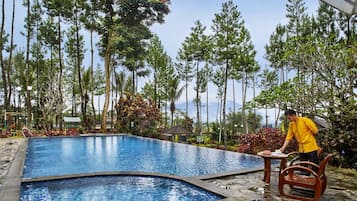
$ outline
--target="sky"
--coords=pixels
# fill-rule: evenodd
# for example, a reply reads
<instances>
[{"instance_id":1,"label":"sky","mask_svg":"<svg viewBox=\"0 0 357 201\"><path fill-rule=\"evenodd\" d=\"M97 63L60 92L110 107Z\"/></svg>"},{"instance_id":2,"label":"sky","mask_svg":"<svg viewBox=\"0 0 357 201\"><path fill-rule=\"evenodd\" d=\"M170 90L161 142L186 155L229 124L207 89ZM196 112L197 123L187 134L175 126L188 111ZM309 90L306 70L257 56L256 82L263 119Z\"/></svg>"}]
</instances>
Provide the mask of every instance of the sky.
<instances>
[{"instance_id":1,"label":"sky","mask_svg":"<svg viewBox=\"0 0 357 201\"><path fill-rule=\"evenodd\" d=\"M207 33L210 33L210 27L215 13L219 13L222 7L223 0L171 0L170 8L171 12L166 16L164 24L154 24L151 28L153 33L157 34L169 56L175 61L177 52L185 38L190 33L195 21L200 20L203 25L207 27ZM269 42L269 38L279 23L283 24L287 24L286 11L286 7L287 0L233 0L238 7L247 28L251 35L251 39L257 52L256 59L263 70L270 63L264 59L265 50L264 46ZM15 20L16 21L15 30L15 43L24 50L26 45L25 38L19 33L24 31L24 19L26 14L26 10L20 3L20 1L16 1L17 5ZM305 4L310 15L316 12L319 4L319 0L306 0ZM5 24L7 30L10 31L11 21L11 11L12 1L6 1L6 19L9 19ZM89 66L90 62L89 41L89 34L85 34L86 46L87 51L85 55L84 65ZM213 85L209 85L209 101L212 103L217 102L216 95L216 89ZM240 86L236 85L237 105L241 103ZM190 102L195 97L192 84L189 86ZM179 109L185 103L185 94L178 100ZM227 101L233 101L232 93L230 88L231 84L229 84ZM98 55L95 59L95 63L103 66L104 61ZM139 81L139 86L142 85L151 78L146 78ZM252 100L252 90L248 90L248 94L247 100ZM101 110L105 97L101 97L99 103ZM95 105L99 105L96 97ZM270 116L273 116L273 111L270 111ZM189 111L194 115L196 111ZM213 113L211 119L216 116ZM205 93L202 98L205 100ZM270 118L269 122L272 122L272 118ZM212 110L217 111L214 107ZM99 53L95 50L95 54Z\"/></svg>"}]
</instances>

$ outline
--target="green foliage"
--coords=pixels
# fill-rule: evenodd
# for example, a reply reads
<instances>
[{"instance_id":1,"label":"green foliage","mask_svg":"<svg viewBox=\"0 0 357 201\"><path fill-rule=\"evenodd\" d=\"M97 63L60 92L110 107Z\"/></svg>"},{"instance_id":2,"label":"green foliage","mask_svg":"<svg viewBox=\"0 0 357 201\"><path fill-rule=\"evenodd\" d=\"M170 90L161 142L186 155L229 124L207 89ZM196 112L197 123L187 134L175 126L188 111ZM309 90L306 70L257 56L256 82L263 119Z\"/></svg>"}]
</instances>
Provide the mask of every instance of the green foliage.
<instances>
[{"instance_id":1,"label":"green foliage","mask_svg":"<svg viewBox=\"0 0 357 201\"><path fill-rule=\"evenodd\" d=\"M226 128L228 133L230 134L234 134L241 133L239 134L246 133L243 131L243 127L241 127L243 124L243 117L242 112L237 112L235 113L229 113L227 116L227 121ZM261 124L262 116L258 114L255 114L250 111L247 116L248 128L248 130L250 133L255 131L256 130L261 127Z\"/></svg>"},{"instance_id":2,"label":"green foliage","mask_svg":"<svg viewBox=\"0 0 357 201\"><path fill-rule=\"evenodd\" d=\"M154 134L158 125L162 118L159 110L153 101L149 99L144 99L139 95L134 95L126 94L121 96L116 106L117 116L117 121L116 121L119 132L130 132L134 134L140 135L147 136Z\"/></svg>"},{"instance_id":3,"label":"green foliage","mask_svg":"<svg viewBox=\"0 0 357 201\"><path fill-rule=\"evenodd\" d=\"M150 89L149 85L146 85L145 92L147 96L155 100L156 106L157 104L159 108L161 104L160 102L168 98L165 94L167 91L165 86L168 86L168 82L172 76L172 72L174 71L172 61L171 59L165 51L158 37L154 35L150 42L146 56L146 61L150 66L152 68L153 72L154 79L152 84L152 89Z\"/></svg>"},{"instance_id":4,"label":"green foliage","mask_svg":"<svg viewBox=\"0 0 357 201\"><path fill-rule=\"evenodd\" d=\"M332 161L336 164L347 167L357 167L356 149L357 145L357 139L354 133L357 129L356 124L357 109L355 89L356 59L355 60L356 51L355 47L357 31L356 26L351 23L356 17L349 18L337 12L331 7L324 3L321 4L318 10L317 16L310 17L306 15L304 5L301 0L290 0L287 6L289 21L287 25L278 25L275 33L272 34L270 44L266 46L267 52L267 57L274 67L283 70L288 67L296 73L294 78L286 81L277 86L270 86L264 83L265 89L254 101L254 102L266 107L273 107L279 104L280 108L285 109L286 107L294 109L300 113L319 117L325 120L329 126L326 130L322 131L323 135L318 135L320 144L329 152L332 152L337 154ZM345 32L345 36L340 34Z\"/></svg>"},{"instance_id":5,"label":"green foliage","mask_svg":"<svg viewBox=\"0 0 357 201\"><path fill-rule=\"evenodd\" d=\"M178 125L181 125L188 130L188 131L193 132L193 119L187 116L184 116L184 118L179 120L178 121Z\"/></svg>"},{"instance_id":6,"label":"green foliage","mask_svg":"<svg viewBox=\"0 0 357 201\"><path fill-rule=\"evenodd\" d=\"M286 136L281 134L280 130L276 129L266 128L262 128L264 129L260 129L257 133L241 135L239 140L240 144L237 151L243 153L256 154L261 151L266 150L275 151L275 150L280 148L284 142ZM287 153L292 151L296 151L297 150L297 146L296 142L292 141L289 145L286 150Z\"/></svg>"}]
</instances>

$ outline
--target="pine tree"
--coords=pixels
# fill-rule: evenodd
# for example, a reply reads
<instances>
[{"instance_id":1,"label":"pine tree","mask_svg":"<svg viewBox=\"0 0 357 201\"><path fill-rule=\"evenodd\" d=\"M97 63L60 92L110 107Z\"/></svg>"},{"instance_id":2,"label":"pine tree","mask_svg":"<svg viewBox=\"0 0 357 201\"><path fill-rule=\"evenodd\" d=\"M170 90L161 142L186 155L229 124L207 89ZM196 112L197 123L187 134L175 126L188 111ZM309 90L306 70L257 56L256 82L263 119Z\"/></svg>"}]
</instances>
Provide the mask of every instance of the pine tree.
<instances>
[{"instance_id":1,"label":"pine tree","mask_svg":"<svg viewBox=\"0 0 357 201\"><path fill-rule=\"evenodd\" d=\"M222 124L224 140L225 147L227 147L227 131L223 128L225 128L226 118L226 108L227 86L229 75L232 71L234 65L239 61L239 57L241 56L242 48L241 46L244 39L241 34L244 26L244 22L238 9L236 5L232 2L234 1L230 0L222 4L222 9L220 13L215 14L215 18L213 20L212 31L213 29L213 38L214 42L213 49L214 58L213 59L217 64L222 65L224 74L223 96L222 115L223 119Z\"/></svg>"}]
</instances>

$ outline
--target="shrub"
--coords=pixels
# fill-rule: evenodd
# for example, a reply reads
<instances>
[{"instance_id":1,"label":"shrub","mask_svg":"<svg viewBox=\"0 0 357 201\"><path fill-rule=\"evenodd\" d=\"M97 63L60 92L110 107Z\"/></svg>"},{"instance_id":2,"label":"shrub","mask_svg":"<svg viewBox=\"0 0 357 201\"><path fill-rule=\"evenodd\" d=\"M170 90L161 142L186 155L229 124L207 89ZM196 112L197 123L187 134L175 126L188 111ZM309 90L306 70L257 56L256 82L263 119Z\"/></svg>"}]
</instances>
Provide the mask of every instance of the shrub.
<instances>
[{"instance_id":1,"label":"shrub","mask_svg":"<svg viewBox=\"0 0 357 201\"><path fill-rule=\"evenodd\" d=\"M280 130L279 129L265 128L261 128L257 133L244 135L240 136L240 145L238 148L238 152L244 153L255 154L263 150L266 150L275 151L275 149L279 149L283 144L286 136L282 134ZM285 152L297 151L297 146L296 141L292 140L287 148Z\"/></svg>"},{"instance_id":2,"label":"shrub","mask_svg":"<svg viewBox=\"0 0 357 201\"><path fill-rule=\"evenodd\" d=\"M160 111L157 107L153 100L149 99L145 99L138 95L134 95L126 94L121 96L117 104L116 103L117 119L116 124L119 131L122 132L130 132L138 135L147 136L153 134L156 130L158 124L161 120L161 115Z\"/></svg>"},{"instance_id":3,"label":"shrub","mask_svg":"<svg viewBox=\"0 0 357 201\"><path fill-rule=\"evenodd\" d=\"M1 131L0 138L6 138L11 136L11 133L8 131Z\"/></svg>"}]
</instances>

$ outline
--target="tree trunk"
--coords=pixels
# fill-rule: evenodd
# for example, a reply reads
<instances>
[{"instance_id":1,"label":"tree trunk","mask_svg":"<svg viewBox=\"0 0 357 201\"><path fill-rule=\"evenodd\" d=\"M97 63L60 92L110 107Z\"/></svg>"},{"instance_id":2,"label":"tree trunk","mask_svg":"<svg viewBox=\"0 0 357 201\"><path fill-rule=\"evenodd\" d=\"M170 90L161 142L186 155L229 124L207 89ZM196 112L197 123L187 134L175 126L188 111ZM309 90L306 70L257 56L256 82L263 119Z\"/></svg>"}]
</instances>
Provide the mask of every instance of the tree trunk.
<instances>
[{"instance_id":1,"label":"tree trunk","mask_svg":"<svg viewBox=\"0 0 357 201\"><path fill-rule=\"evenodd\" d=\"M265 108L266 112L266 129L268 126L268 108L266 104Z\"/></svg>"},{"instance_id":2,"label":"tree trunk","mask_svg":"<svg viewBox=\"0 0 357 201\"><path fill-rule=\"evenodd\" d=\"M186 104L185 102L186 106L186 117L188 117L188 80L186 76L185 82L185 86L186 100Z\"/></svg>"},{"instance_id":3,"label":"tree trunk","mask_svg":"<svg viewBox=\"0 0 357 201\"><path fill-rule=\"evenodd\" d=\"M27 75L30 75L30 51L31 30L31 28L32 24L29 22L27 24L27 33L26 52L26 61L27 71L26 69ZM32 121L31 106L31 100L30 96L31 94L27 87L30 86L30 77L26 76L26 88L24 89L26 92L25 100L27 109L27 117L30 122ZM31 15L30 2L31 1L27 1L27 14L28 22L30 19ZM12 24L12 29L11 46L13 46L13 26ZM11 49L10 56L11 58L9 63L9 67L11 66L12 54L12 47ZM13 1L14 6L13 9L13 19L14 21L15 7L15 1Z\"/></svg>"},{"instance_id":4,"label":"tree trunk","mask_svg":"<svg viewBox=\"0 0 357 201\"><path fill-rule=\"evenodd\" d=\"M197 61L196 70L196 112L197 118L196 116L197 120L197 132L195 133L199 134L201 133L200 120L200 106L199 89L199 61Z\"/></svg>"},{"instance_id":5,"label":"tree trunk","mask_svg":"<svg viewBox=\"0 0 357 201\"><path fill-rule=\"evenodd\" d=\"M93 16L93 5L92 3L91 18L91 23L92 23L90 27L90 44L91 62L90 66L91 70L91 104L93 112L93 117L94 123L95 121L96 122L96 115L94 103L94 57L93 40L93 25L94 21ZM95 123L94 126L95 128L96 123ZM99 110L100 110L99 106L98 109Z\"/></svg>"},{"instance_id":6,"label":"tree trunk","mask_svg":"<svg viewBox=\"0 0 357 201\"><path fill-rule=\"evenodd\" d=\"M188 117L188 76L186 73L185 78L185 85L186 99L186 117ZM186 69L188 66L187 61L186 63L185 70L188 70Z\"/></svg>"},{"instance_id":7,"label":"tree trunk","mask_svg":"<svg viewBox=\"0 0 357 201\"><path fill-rule=\"evenodd\" d=\"M3 82L4 98L4 102L5 110L9 110L10 102L10 98L8 84L9 84L8 81L7 76L6 76L9 70L5 67L3 59L4 42L3 37L4 33L5 15L5 0L2 0L2 13L0 37L1 37L0 46L0 62Z\"/></svg>"},{"instance_id":8,"label":"tree trunk","mask_svg":"<svg viewBox=\"0 0 357 201\"><path fill-rule=\"evenodd\" d=\"M232 89L233 95L232 93L233 97L233 117L235 116L236 110L236 106L235 91L235 81L236 80L232 79ZM232 118L231 128L232 130L232 135L236 134L235 133L235 126L234 126L236 122L235 123L235 118Z\"/></svg>"},{"instance_id":9,"label":"tree trunk","mask_svg":"<svg viewBox=\"0 0 357 201\"><path fill-rule=\"evenodd\" d=\"M207 66L206 73L207 73L206 78L207 85L206 88L206 116L207 120L206 118L207 124L207 133L209 133L209 104L208 106L209 102L208 104L209 94L208 85L209 77L208 72L208 68Z\"/></svg>"},{"instance_id":10,"label":"tree trunk","mask_svg":"<svg viewBox=\"0 0 357 201\"><path fill-rule=\"evenodd\" d=\"M105 78L106 82L105 93L105 100L103 108L102 117L101 127L102 131L106 131L107 115L109 105L110 93L110 87L111 65L110 66L111 60L111 42L110 37L111 39L111 33L109 33L109 38L107 43L108 43L106 48L105 55L104 60L105 58Z\"/></svg>"},{"instance_id":11,"label":"tree trunk","mask_svg":"<svg viewBox=\"0 0 357 201\"><path fill-rule=\"evenodd\" d=\"M156 68L158 67L154 67L154 101L157 108L160 109L160 107L157 101L158 91L157 75L157 70Z\"/></svg>"},{"instance_id":12,"label":"tree trunk","mask_svg":"<svg viewBox=\"0 0 357 201\"><path fill-rule=\"evenodd\" d=\"M245 111L246 96L247 86L247 77L248 77L246 73L245 72L242 80L242 120L245 135L246 133L247 135L249 130L248 127L248 123Z\"/></svg>"},{"instance_id":13,"label":"tree trunk","mask_svg":"<svg viewBox=\"0 0 357 201\"><path fill-rule=\"evenodd\" d=\"M86 113L86 103L87 103L85 95L83 91L82 81L81 77L81 67L80 56L80 52L79 33L78 18L77 13L76 11L75 14L75 20L76 38L76 65L78 76L78 81L81 100L81 112L83 117L83 121L82 123L86 129L87 127L88 129L88 123ZM76 10L77 11L77 6L75 2L75 4Z\"/></svg>"},{"instance_id":14,"label":"tree trunk","mask_svg":"<svg viewBox=\"0 0 357 201\"><path fill-rule=\"evenodd\" d=\"M226 129L226 103L227 89L228 75L229 61L227 58L226 61L225 75L224 82L224 89L223 106L223 113L222 111L223 118L222 127L224 139L224 144L226 150L227 147L227 133L225 127Z\"/></svg>"},{"instance_id":15,"label":"tree trunk","mask_svg":"<svg viewBox=\"0 0 357 201\"><path fill-rule=\"evenodd\" d=\"M136 73L135 75L136 70L134 69L133 68L132 75L132 92L133 96L135 93L136 83L135 85Z\"/></svg>"},{"instance_id":16,"label":"tree trunk","mask_svg":"<svg viewBox=\"0 0 357 201\"><path fill-rule=\"evenodd\" d=\"M61 18L62 17L58 16L58 42L59 66L60 70L59 79L59 84L58 88L60 96L59 104L60 103L62 106L63 102L62 85L62 79L63 69L62 58L62 54L61 39L62 41L61 34ZM62 131L62 110L59 115L60 120L59 122L60 128Z\"/></svg>"},{"instance_id":17,"label":"tree trunk","mask_svg":"<svg viewBox=\"0 0 357 201\"><path fill-rule=\"evenodd\" d=\"M219 136L218 143L221 144L222 140L222 97L221 97L219 98L218 99L218 105L217 109L218 107L217 114L217 122L219 125Z\"/></svg>"},{"instance_id":18,"label":"tree trunk","mask_svg":"<svg viewBox=\"0 0 357 201\"><path fill-rule=\"evenodd\" d=\"M254 119L253 124L254 133L255 132L257 128L256 115L256 107L254 103L253 108ZM253 100L255 99L256 95L256 88L255 81L256 77L255 79L255 75L254 73L253 80Z\"/></svg>"},{"instance_id":19,"label":"tree trunk","mask_svg":"<svg viewBox=\"0 0 357 201\"><path fill-rule=\"evenodd\" d=\"M171 127L175 126L173 125L174 119L175 105L175 103L173 102L170 103L171 118Z\"/></svg>"}]
</instances>

